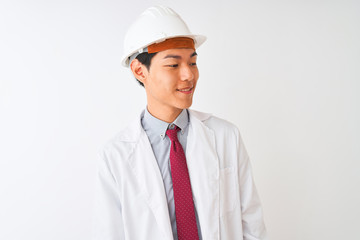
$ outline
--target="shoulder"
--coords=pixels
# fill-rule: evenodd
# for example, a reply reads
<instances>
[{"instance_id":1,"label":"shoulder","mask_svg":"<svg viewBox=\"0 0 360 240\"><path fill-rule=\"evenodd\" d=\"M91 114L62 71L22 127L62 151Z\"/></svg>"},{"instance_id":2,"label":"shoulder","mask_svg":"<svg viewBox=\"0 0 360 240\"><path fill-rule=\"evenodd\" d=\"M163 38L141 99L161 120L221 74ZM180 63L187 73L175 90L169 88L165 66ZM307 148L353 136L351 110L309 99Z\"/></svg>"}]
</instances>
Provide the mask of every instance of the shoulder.
<instances>
[{"instance_id":1,"label":"shoulder","mask_svg":"<svg viewBox=\"0 0 360 240\"><path fill-rule=\"evenodd\" d=\"M207 140L211 139L214 140L214 145L220 160L220 166L232 166L235 164L234 161L241 160L243 163L248 157L244 143L243 143L240 132L235 124L223 119L210 114L203 113L199 112L195 112L192 117L189 124L193 126L191 130L195 133L193 134L198 134L203 131L210 133L214 138L208 138ZM194 112L191 110L190 114Z\"/></svg>"},{"instance_id":2,"label":"shoulder","mask_svg":"<svg viewBox=\"0 0 360 240\"><path fill-rule=\"evenodd\" d=\"M190 116L194 119L198 120L208 128L215 132L215 133L230 134L235 135L239 135L239 131L237 127L232 123L226 120L213 115L214 114L206 113L202 112L193 110L189 110Z\"/></svg>"},{"instance_id":3,"label":"shoulder","mask_svg":"<svg viewBox=\"0 0 360 240\"><path fill-rule=\"evenodd\" d=\"M129 156L138 142L140 138L143 131L141 124L141 117L137 116L130 124L123 129L118 132L103 145L101 152L109 157L120 156L120 154L122 158Z\"/></svg>"}]
</instances>

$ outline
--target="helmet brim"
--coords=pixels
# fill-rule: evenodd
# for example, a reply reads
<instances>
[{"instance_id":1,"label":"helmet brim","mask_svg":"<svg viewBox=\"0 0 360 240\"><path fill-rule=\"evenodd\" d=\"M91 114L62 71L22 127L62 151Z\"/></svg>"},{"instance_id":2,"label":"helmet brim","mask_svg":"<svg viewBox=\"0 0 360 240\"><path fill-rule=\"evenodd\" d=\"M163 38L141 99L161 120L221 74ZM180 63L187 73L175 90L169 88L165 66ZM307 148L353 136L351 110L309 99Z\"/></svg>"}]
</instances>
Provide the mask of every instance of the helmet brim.
<instances>
[{"instance_id":1,"label":"helmet brim","mask_svg":"<svg viewBox=\"0 0 360 240\"><path fill-rule=\"evenodd\" d=\"M163 41L167 39L178 37L186 37L191 38L194 40L195 48L196 49L202 45L206 40L207 39L206 36L202 35L175 35L177 36L166 37L160 38L153 41L148 44L136 49L129 54L124 55L121 62L122 66L127 67L130 65L129 60L132 55L140 52L148 46L154 43L162 42Z\"/></svg>"}]
</instances>

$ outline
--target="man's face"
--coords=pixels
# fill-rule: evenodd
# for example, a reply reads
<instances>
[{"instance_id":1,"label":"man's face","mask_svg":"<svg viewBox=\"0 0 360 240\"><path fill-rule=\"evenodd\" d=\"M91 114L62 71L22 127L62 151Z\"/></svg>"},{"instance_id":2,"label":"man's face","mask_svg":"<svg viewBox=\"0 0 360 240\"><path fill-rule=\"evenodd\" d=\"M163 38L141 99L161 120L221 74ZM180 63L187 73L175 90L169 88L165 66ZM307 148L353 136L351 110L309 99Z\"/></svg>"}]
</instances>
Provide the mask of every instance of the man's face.
<instances>
[{"instance_id":1,"label":"man's face","mask_svg":"<svg viewBox=\"0 0 360 240\"><path fill-rule=\"evenodd\" d=\"M183 109L189 108L191 105L194 92L199 75L198 69L196 63L197 57L196 52L192 49L171 49L159 52L152 58L150 68L146 75L146 79L143 81L147 95L147 102L150 113L161 111L163 112L174 113L179 112Z\"/></svg>"}]
</instances>

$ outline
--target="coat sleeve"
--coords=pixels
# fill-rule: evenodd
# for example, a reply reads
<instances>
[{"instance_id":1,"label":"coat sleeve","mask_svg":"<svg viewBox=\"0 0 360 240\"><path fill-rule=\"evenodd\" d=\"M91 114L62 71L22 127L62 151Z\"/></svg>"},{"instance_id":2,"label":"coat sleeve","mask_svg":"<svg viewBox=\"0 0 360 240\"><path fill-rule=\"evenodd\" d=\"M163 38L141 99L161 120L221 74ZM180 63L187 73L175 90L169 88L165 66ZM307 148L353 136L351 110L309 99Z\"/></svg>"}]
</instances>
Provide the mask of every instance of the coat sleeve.
<instances>
[{"instance_id":1,"label":"coat sleeve","mask_svg":"<svg viewBox=\"0 0 360 240\"><path fill-rule=\"evenodd\" d=\"M123 225L121 204L116 180L113 175L111 170L111 166L104 152L101 152L99 155L98 167L97 171L96 186L94 206L93 229L93 240L121 240L125 239L124 233L124 229Z\"/></svg>"},{"instance_id":2,"label":"coat sleeve","mask_svg":"<svg viewBox=\"0 0 360 240\"><path fill-rule=\"evenodd\" d=\"M252 171L248 155L240 135L239 131L237 129L237 141L238 169L238 177L240 189L240 196L242 217L243 235L243 240L268 240L264 222L263 213L260 201L252 175Z\"/></svg>"}]
</instances>

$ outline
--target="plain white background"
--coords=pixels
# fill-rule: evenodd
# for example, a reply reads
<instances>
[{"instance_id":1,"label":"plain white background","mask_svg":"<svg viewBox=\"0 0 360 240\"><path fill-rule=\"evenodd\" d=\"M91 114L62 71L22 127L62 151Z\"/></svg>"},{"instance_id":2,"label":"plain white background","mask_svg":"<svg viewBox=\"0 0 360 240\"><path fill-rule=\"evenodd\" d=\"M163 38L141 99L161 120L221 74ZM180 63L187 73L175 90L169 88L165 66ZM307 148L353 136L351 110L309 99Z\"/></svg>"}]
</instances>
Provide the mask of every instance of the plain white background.
<instances>
[{"instance_id":1,"label":"plain white background","mask_svg":"<svg viewBox=\"0 0 360 240\"><path fill-rule=\"evenodd\" d=\"M360 239L359 227L360 203L359 183L360 149L360 1L339 0L247 1L177 1L53 0L13 1L1 0L0 5L0 240L71 240L90 239L91 225L91 209L98 151L111 137L139 114L146 104L144 91L131 76L129 70L120 66L123 38L129 24L146 8L155 4L168 5L180 14L193 32L207 35L208 41L198 49L200 78L194 100L193 109L209 112L233 122L239 127L251 158L255 178L264 209L267 228L272 240L317 240Z\"/></svg>"}]
</instances>

